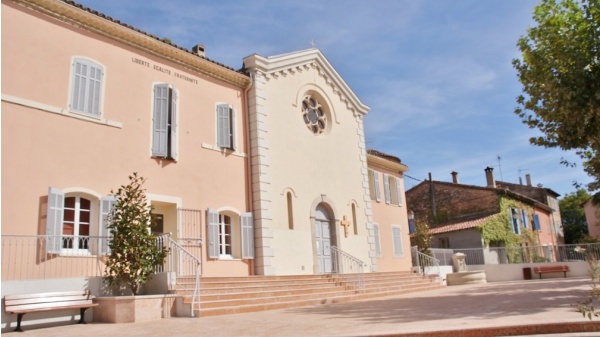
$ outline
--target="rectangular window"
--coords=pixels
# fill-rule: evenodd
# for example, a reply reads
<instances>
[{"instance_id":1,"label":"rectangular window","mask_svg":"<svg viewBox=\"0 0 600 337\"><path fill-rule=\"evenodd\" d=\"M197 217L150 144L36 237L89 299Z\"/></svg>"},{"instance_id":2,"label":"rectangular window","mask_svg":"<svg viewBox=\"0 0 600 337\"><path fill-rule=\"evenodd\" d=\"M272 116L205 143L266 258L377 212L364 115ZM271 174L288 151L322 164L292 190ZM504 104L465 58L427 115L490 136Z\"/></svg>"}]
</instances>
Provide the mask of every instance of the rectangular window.
<instances>
[{"instance_id":1,"label":"rectangular window","mask_svg":"<svg viewBox=\"0 0 600 337\"><path fill-rule=\"evenodd\" d=\"M384 186L385 202L386 204L390 204L391 202L391 196L390 181L389 177L390 178L388 174L383 174Z\"/></svg>"},{"instance_id":2,"label":"rectangular window","mask_svg":"<svg viewBox=\"0 0 600 337\"><path fill-rule=\"evenodd\" d=\"M394 252L394 256L397 257L402 257L403 255L402 242L401 234L401 230L400 226L396 225L392 225L392 233Z\"/></svg>"},{"instance_id":3,"label":"rectangular window","mask_svg":"<svg viewBox=\"0 0 600 337\"><path fill-rule=\"evenodd\" d=\"M217 107L217 143L219 147L234 150L236 150L236 141L235 136L236 132L235 125L236 125L235 120L235 112L232 107L226 104L219 104Z\"/></svg>"},{"instance_id":4,"label":"rectangular window","mask_svg":"<svg viewBox=\"0 0 600 337\"><path fill-rule=\"evenodd\" d=\"M153 126L152 145L152 156L162 158L173 159L177 159L177 137L176 139L177 123L176 121L177 113L176 105L177 101L177 96L176 91L167 84L156 84L154 88Z\"/></svg>"},{"instance_id":5,"label":"rectangular window","mask_svg":"<svg viewBox=\"0 0 600 337\"><path fill-rule=\"evenodd\" d=\"M439 239L439 248L446 249L450 248L449 239L449 237L442 237L440 238Z\"/></svg>"},{"instance_id":6,"label":"rectangular window","mask_svg":"<svg viewBox=\"0 0 600 337\"><path fill-rule=\"evenodd\" d=\"M374 239L375 247L375 252L376 256L381 256L380 236L379 225L377 224L373 224Z\"/></svg>"},{"instance_id":7,"label":"rectangular window","mask_svg":"<svg viewBox=\"0 0 600 337\"><path fill-rule=\"evenodd\" d=\"M520 226L520 218L518 210L513 208L509 208L510 214L510 216L512 229L513 233L517 234L521 234Z\"/></svg>"},{"instance_id":8,"label":"rectangular window","mask_svg":"<svg viewBox=\"0 0 600 337\"><path fill-rule=\"evenodd\" d=\"M89 60L77 58L73 61L72 67L71 92L70 110L71 111L99 118L101 115L101 92L103 84L104 72L103 67Z\"/></svg>"},{"instance_id":9,"label":"rectangular window","mask_svg":"<svg viewBox=\"0 0 600 337\"><path fill-rule=\"evenodd\" d=\"M541 226L539 216L538 214L534 214L533 217L533 229L539 231L541 231Z\"/></svg>"},{"instance_id":10,"label":"rectangular window","mask_svg":"<svg viewBox=\"0 0 600 337\"><path fill-rule=\"evenodd\" d=\"M369 170L368 172L369 176L369 184L371 200L378 201L378 203L381 199L381 196L379 184L379 172L373 170Z\"/></svg>"},{"instance_id":11,"label":"rectangular window","mask_svg":"<svg viewBox=\"0 0 600 337\"><path fill-rule=\"evenodd\" d=\"M529 224L528 218L528 214L526 210L521 210L522 214L522 223L524 228L528 228Z\"/></svg>"}]
</instances>

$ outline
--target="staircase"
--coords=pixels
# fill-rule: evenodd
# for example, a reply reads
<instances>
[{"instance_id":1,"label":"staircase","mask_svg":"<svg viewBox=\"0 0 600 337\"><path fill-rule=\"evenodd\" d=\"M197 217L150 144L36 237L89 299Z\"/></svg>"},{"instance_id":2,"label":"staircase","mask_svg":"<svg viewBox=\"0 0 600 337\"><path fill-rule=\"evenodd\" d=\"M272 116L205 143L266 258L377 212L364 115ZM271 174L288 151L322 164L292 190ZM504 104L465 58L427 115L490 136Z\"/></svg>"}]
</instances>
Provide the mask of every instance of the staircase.
<instances>
[{"instance_id":1,"label":"staircase","mask_svg":"<svg viewBox=\"0 0 600 337\"><path fill-rule=\"evenodd\" d=\"M211 277L201 278L200 295L200 308L195 308L196 313L201 317L297 307L343 302L398 295L413 292L430 290L440 288L441 284L431 277L425 277L409 272L388 272L384 273L364 273L364 288L358 289L351 284L352 275L344 274L310 275L276 276L224 277ZM183 295L189 292L188 288L194 282L192 278L180 277L177 280L177 293L184 296L184 304L191 305L191 297Z\"/></svg>"}]
</instances>

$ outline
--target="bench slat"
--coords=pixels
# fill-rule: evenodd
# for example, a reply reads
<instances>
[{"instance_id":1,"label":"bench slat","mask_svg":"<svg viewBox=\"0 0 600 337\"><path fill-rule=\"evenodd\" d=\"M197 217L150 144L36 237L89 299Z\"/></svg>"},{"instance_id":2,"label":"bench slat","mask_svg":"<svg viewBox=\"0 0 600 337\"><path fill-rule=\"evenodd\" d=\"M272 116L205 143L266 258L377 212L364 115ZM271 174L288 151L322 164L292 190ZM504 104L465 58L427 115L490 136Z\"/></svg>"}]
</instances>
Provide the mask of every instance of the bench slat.
<instances>
[{"instance_id":1,"label":"bench slat","mask_svg":"<svg viewBox=\"0 0 600 337\"><path fill-rule=\"evenodd\" d=\"M54 292L40 293L29 294L11 295L6 295L5 298L10 300L15 299L38 298L50 297L59 296L74 296L78 295L81 296L91 296L89 292L90 291L85 291L81 290L79 291Z\"/></svg>"},{"instance_id":2,"label":"bench slat","mask_svg":"<svg viewBox=\"0 0 600 337\"><path fill-rule=\"evenodd\" d=\"M5 307L9 307L14 305L18 305L37 304L46 303L63 302L88 300L91 301L91 296L86 296L77 295L75 296L56 296L35 298L15 299L5 298Z\"/></svg>"},{"instance_id":3,"label":"bench slat","mask_svg":"<svg viewBox=\"0 0 600 337\"><path fill-rule=\"evenodd\" d=\"M45 303L22 305L18 305L10 307L11 308L6 307L5 310L8 313L22 313L60 309L77 308L98 306L90 300L85 300L83 301L75 301L63 302Z\"/></svg>"}]
</instances>

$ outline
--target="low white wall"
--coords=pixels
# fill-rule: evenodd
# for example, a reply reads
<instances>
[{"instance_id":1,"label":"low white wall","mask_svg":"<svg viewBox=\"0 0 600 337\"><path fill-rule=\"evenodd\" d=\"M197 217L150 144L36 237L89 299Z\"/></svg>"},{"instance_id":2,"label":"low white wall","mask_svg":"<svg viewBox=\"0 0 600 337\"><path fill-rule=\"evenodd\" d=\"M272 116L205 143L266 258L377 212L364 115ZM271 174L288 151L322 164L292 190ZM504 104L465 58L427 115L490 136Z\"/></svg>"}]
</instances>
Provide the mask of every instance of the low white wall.
<instances>
[{"instance_id":1,"label":"low white wall","mask_svg":"<svg viewBox=\"0 0 600 337\"><path fill-rule=\"evenodd\" d=\"M85 290L89 290L93 296L99 297L104 296L111 295L111 291L106 286L102 280L102 277L92 277L88 278L73 278L32 280L2 281L1 293L2 297L1 310L1 332L3 333L15 330L17 319L17 315L10 315L5 312L4 307L4 295L13 295L35 293ZM61 325L76 323L79 319L79 309L73 309L71 310L59 310L35 313L29 313L24 315L22 321L22 328L26 331L27 329ZM144 287L144 294L168 294L168 278L173 276L168 273L161 273L153 276L152 280L147 283ZM85 317L86 322L91 322L93 315L93 308L86 310Z\"/></svg>"},{"instance_id":2,"label":"low white wall","mask_svg":"<svg viewBox=\"0 0 600 337\"><path fill-rule=\"evenodd\" d=\"M486 271L487 281L490 282L496 282L522 280L524 279L523 268L531 268L532 279L539 279L539 275L534 272L533 270L535 266L542 266L565 265L569 266L569 272L566 273L567 278L574 277L586 277L590 276L590 269L588 263L583 261L579 262L568 262L546 263L505 264L481 265L468 265L467 268L469 271L482 270ZM548 273L542 274L542 279L555 278L563 278L565 274L561 273Z\"/></svg>"}]
</instances>

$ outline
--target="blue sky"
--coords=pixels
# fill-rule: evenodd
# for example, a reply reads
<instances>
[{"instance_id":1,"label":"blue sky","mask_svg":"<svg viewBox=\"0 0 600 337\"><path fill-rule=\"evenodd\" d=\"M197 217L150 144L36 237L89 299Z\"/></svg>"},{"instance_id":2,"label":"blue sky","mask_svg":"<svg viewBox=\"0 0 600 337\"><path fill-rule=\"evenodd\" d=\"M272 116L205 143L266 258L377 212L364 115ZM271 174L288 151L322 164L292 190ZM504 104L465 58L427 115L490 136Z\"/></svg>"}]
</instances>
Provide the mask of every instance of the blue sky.
<instances>
[{"instance_id":1,"label":"blue sky","mask_svg":"<svg viewBox=\"0 0 600 337\"><path fill-rule=\"evenodd\" d=\"M313 41L360 99L371 108L365 120L367 146L399 157L410 169L405 180L407 189L424 179L431 173L434 180L451 181L451 171L458 171L461 184L485 185L484 167L492 166L497 180L516 183L530 173L534 185L541 184L563 195L574 191L573 182L587 183L592 181L584 172L575 153L529 145L528 138L539 134L525 126L513 112L521 87L510 61L520 56L515 42L533 23L531 14L538 0L386 0L378 1L332 0L324 1L256 0L239 1L177 0L169 1L145 0L78 0L82 4L156 36L170 38L173 43L188 49L197 44L205 45L207 57L236 69L241 68L243 58L252 54L268 56L310 48ZM578 163L577 168L568 168L560 164L561 157Z\"/></svg>"}]
</instances>

